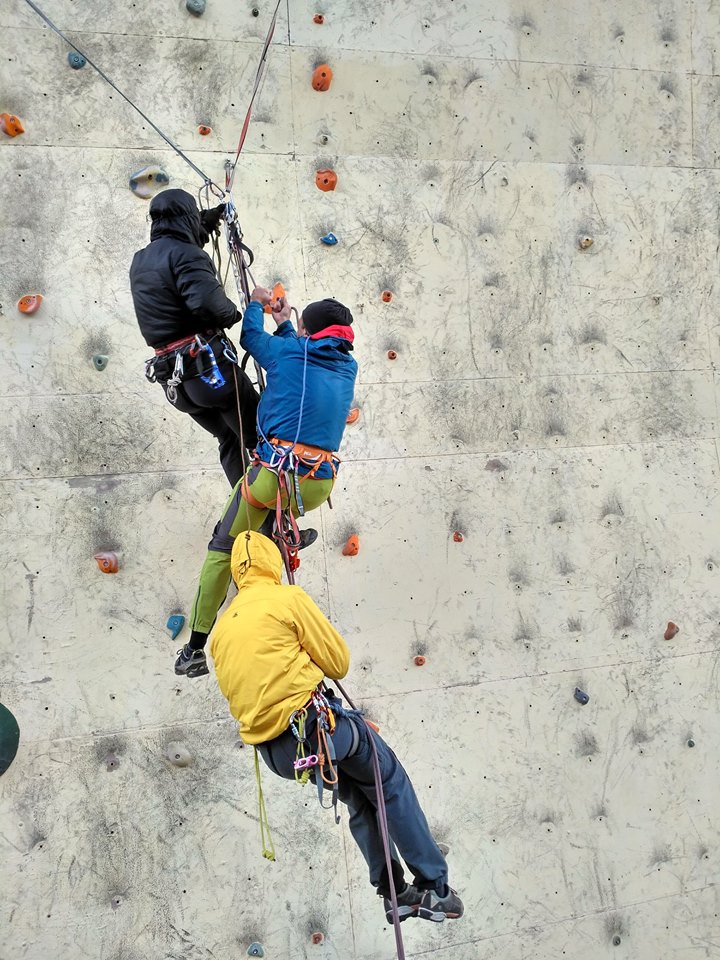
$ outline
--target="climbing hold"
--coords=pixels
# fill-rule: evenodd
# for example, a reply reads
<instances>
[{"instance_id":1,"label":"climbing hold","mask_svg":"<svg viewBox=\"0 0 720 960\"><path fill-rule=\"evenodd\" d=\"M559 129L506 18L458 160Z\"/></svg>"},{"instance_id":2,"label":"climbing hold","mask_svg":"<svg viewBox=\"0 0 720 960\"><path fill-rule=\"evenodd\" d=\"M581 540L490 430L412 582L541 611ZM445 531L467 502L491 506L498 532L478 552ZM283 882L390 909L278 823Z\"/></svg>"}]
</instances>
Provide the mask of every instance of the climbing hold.
<instances>
[{"instance_id":1,"label":"climbing hold","mask_svg":"<svg viewBox=\"0 0 720 960\"><path fill-rule=\"evenodd\" d=\"M199 135L204 136L209 136L212 132L212 127L208 125L201 124L198 128Z\"/></svg>"},{"instance_id":2,"label":"climbing hold","mask_svg":"<svg viewBox=\"0 0 720 960\"><path fill-rule=\"evenodd\" d=\"M359 552L359 537L357 534L353 534L348 537L342 551L343 555L348 556L356 556Z\"/></svg>"},{"instance_id":3,"label":"climbing hold","mask_svg":"<svg viewBox=\"0 0 720 960\"><path fill-rule=\"evenodd\" d=\"M180 614L174 614L169 616L165 627L171 632L171 639L175 640L184 627L185 621L185 617Z\"/></svg>"},{"instance_id":4,"label":"climbing hold","mask_svg":"<svg viewBox=\"0 0 720 960\"><path fill-rule=\"evenodd\" d=\"M676 624L669 620L664 635L664 639L668 641L674 638L679 632L679 628Z\"/></svg>"},{"instance_id":5,"label":"climbing hold","mask_svg":"<svg viewBox=\"0 0 720 960\"><path fill-rule=\"evenodd\" d=\"M257 18L258 16L259 18L259 10L257 7L253 7L251 11L252 16Z\"/></svg>"},{"instance_id":6,"label":"climbing hold","mask_svg":"<svg viewBox=\"0 0 720 960\"><path fill-rule=\"evenodd\" d=\"M613 937L613 945L618 947L621 943L621 937L617 935Z\"/></svg>"},{"instance_id":7,"label":"climbing hold","mask_svg":"<svg viewBox=\"0 0 720 960\"><path fill-rule=\"evenodd\" d=\"M426 661L426 657L423 655L416 655L414 658L414 664L419 667L425 665Z\"/></svg>"},{"instance_id":8,"label":"climbing hold","mask_svg":"<svg viewBox=\"0 0 720 960\"><path fill-rule=\"evenodd\" d=\"M195 16L200 16L205 12L206 6L206 0L186 0L186 8L188 12Z\"/></svg>"},{"instance_id":9,"label":"climbing hold","mask_svg":"<svg viewBox=\"0 0 720 960\"><path fill-rule=\"evenodd\" d=\"M448 844L440 842L439 841L437 845L444 857L446 857L449 853L450 849Z\"/></svg>"},{"instance_id":10,"label":"climbing hold","mask_svg":"<svg viewBox=\"0 0 720 960\"><path fill-rule=\"evenodd\" d=\"M388 350L387 354L387 358L390 360L396 360L398 355L396 351L394 350Z\"/></svg>"},{"instance_id":11,"label":"climbing hold","mask_svg":"<svg viewBox=\"0 0 720 960\"><path fill-rule=\"evenodd\" d=\"M75 51L70 51L67 56L68 62L72 69L77 70L81 69L87 64L86 58L81 54Z\"/></svg>"},{"instance_id":12,"label":"climbing hold","mask_svg":"<svg viewBox=\"0 0 720 960\"><path fill-rule=\"evenodd\" d=\"M583 691L579 688L575 688L574 697L578 703L582 705L586 705L589 701L589 695Z\"/></svg>"},{"instance_id":13,"label":"climbing hold","mask_svg":"<svg viewBox=\"0 0 720 960\"><path fill-rule=\"evenodd\" d=\"M170 182L169 176L162 168L155 166L148 166L130 176L129 181L129 185L132 191L138 196L144 199L148 199L152 197Z\"/></svg>"},{"instance_id":14,"label":"climbing hold","mask_svg":"<svg viewBox=\"0 0 720 960\"><path fill-rule=\"evenodd\" d=\"M106 369L110 358L106 355L96 354L98 355L93 355L92 360L93 364L98 371L102 371Z\"/></svg>"},{"instance_id":15,"label":"climbing hold","mask_svg":"<svg viewBox=\"0 0 720 960\"><path fill-rule=\"evenodd\" d=\"M166 746L165 754L167 758L174 766L181 767L188 767L192 762L192 756L186 747L182 743L173 741L168 743Z\"/></svg>"},{"instance_id":16,"label":"climbing hold","mask_svg":"<svg viewBox=\"0 0 720 960\"><path fill-rule=\"evenodd\" d=\"M261 958L265 956L263 947L260 943L254 942L248 947L247 952L247 957L259 957Z\"/></svg>"},{"instance_id":17,"label":"climbing hold","mask_svg":"<svg viewBox=\"0 0 720 960\"><path fill-rule=\"evenodd\" d=\"M18 309L21 313L29 315L33 314L37 312L43 300L42 295L38 294L33 295L28 295L24 296L18 301L17 306Z\"/></svg>"},{"instance_id":18,"label":"climbing hold","mask_svg":"<svg viewBox=\"0 0 720 960\"><path fill-rule=\"evenodd\" d=\"M20 733L18 724L14 715L4 704L0 704L0 776L5 773L13 761L16 755L19 743Z\"/></svg>"},{"instance_id":19,"label":"climbing hold","mask_svg":"<svg viewBox=\"0 0 720 960\"><path fill-rule=\"evenodd\" d=\"M329 65L325 64L321 64L314 69L312 80L312 85L313 89L319 92L329 91L333 77L333 72Z\"/></svg>"},{"instance_id":20,"label":"climbing hold","mask_svg":"<svg viewBox=\"0 0 720 960\"><path fill-rule=\"evenodd\" d=\"M590 248L594 242L592 238L588 236L583 236L585 237L580 238L578 242L580 249L584 250Z\"/></svg>"},{"instance_id":21,"label":"climbing hold","mask_svg":"<svg viewBox=\"0 0 720 960\"><path fill-rule=\"evenodd\" d=\"M320 238L321 242L326 245L331 246L335 245L339 242L337 237L331 232Z\"/></svg>"},{"instance_id":22,"label":"climbing hold","mask_svg":"<svg viewBox=\"0 0 720 960\"><path fill-rule=\"evenodd\" d=\"M323 15L319 13L315 14L313 18L313 22L317 25L323 25L325 20L324 15Z\"/></svg>"},{"instance_id":23,"label":"climbing hold","mask_svg":"<svg viewBox=\"0 0 720 960\"><path fill-rule=\"evenodd\" d=\"M24 126L17 116L7 113L0 113L0 127L7 136L11 137L15 137L25 132Z\"/></svg>"},{"instance_id":24,"label":"climbing hold","mask_svg":"<svg viewBox=\"0 0 720 960\"><path fill-rule=\"evenodd\" d=\"M388 290L384 290L381 295L382 302L388 303L392 301L393 297L392 292Z\"/></svg>"},{"instance_id":25,"label":"climbing hold","mask_svg":"<svg viewBox=\"0 0 720 960\"><path fill-rule=\"evenodd\" d=\"M273 287L271 302L264 307L264 312L271 315L273 306L275 306L280 298L285 298L286 292L282 283L278 282Z\"/></svg>"},{"instance_id":26,"label":"climbing hold","mask_svg":"<svg viewBox=\"0 0 720 960\"><path fill-rule=\"evenodd\" d=\"M455 531L453 535L453 539L455 543L460 543L464 542L464 535L459 531Z\"/></svg>"},{"instance_id":27,"label":"climbing hold","mask_svg":"<svg viewBox=\"0 0 720 960\"><path fill-rule=\"evenodd\" d=\"M311 938L311 943L314 945L320 945L324 943L325 936L322 932L317 931L312 933Z\"/></svg>"},{"instance_id":28,"label":"climbing hold","mask_svg":"<svg viewBox=\"0 0 720 960\"><path fill-rule=\"evenodd\" d=\"M121 904L121 900L120 896L116 895L111 898L111 906L114 910L118 909Z\"/></svg>"},{"instance_id":29,"label":"climbing hold","mask_svg":"<svg viewBox=\"0 0 720 960\"><path fill-rule=\"evenodd\" d=\"M117 769L120 765L120 761L116 754L109 752L104 759L107 771L112 771Z\"/></svg>"},{"instance_id":30,"label":"climbing hold","mask_svg":"<svg viewBox=\"0 0 720 960\"><path fill-rule=\"evenodd\" d=\"M94 559L95 559L101 572L108 574L113 574L118 572L119 568L119 561L116 553L109 551L101 552L94 555Z\"/></svg>"},{"instance_id":31,"label":"climbing hold","mask_svg":"<svg viewBox=\"0 0 720 960\"><path fill-rule=\"evenodd\" d=\"M687 746L692 749L695 745L695 743L694 739L690 738L687 741Z\"/></svg>"},{"instance_id":32,"label":"climbing hold","mask_svg":"<svg viewBox=\"0 0 720 960\"><path fill-rule=\"evenodd\" d=\"M346 419L346 424L351 424L356 423L360 416L360 409L356 407L351 409Z\"/></svg>"},{"instance_id":33,"label":"climbing hold","mask_svg":"<svg viewBox=\"0 0 720 960\"><path fill-rule=\"evenodd\" d=\"M333 170L326 169L316 171L316 185L321 191L325 192L334 191L337 185L337 175Z\"/></svg>"}]
</instances>

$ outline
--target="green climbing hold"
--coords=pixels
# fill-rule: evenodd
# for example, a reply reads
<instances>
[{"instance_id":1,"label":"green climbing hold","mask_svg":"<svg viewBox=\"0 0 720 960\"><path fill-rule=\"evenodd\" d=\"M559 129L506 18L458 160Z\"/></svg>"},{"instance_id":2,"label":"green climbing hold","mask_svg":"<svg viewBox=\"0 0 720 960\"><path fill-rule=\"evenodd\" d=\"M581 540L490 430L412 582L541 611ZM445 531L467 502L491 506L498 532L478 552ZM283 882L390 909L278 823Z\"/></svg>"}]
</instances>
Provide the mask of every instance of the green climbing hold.
<instances>
[{"instance_id":1,"label":"green climbing hold","mask_svg":"<svg viewBox=\"0 0 720 960\"><path fill-rule=\"evenodd\" d=\"M195 16L200 16L205 12L206 6L206 0L186 0L186 8L188 12Z\"/></svg>"},{"instance_id":2,"label":"green climbing hold","mask_svg":"<svg viewBox=\"0 0 720 960\"><path fill-rule=\"evenodd\" d=\"M16 719L9 709L0 703L0 775L5 773L13 761L17 752L20 734L18 724Z\"/></svg>"},{"instance_id":3,"label":"green climbing hold","mask_svg":"<svg viewBox=\"0 0 720 960\"><path fill-rule=\"evenodd\" d=\"M109 356L97 354L92 357L92 361L95 367L98 371L102 371L106 369L109 361Z\"/></svg>"}]
</instances>

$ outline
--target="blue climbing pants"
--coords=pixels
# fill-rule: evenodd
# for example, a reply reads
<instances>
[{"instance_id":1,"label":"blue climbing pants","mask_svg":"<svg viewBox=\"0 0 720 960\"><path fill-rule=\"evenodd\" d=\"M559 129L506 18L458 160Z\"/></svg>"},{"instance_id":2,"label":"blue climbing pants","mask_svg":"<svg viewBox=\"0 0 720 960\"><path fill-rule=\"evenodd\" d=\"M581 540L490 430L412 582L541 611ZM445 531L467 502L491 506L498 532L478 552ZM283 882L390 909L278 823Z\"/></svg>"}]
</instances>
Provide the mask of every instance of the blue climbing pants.
<instances>
[{"instance_id":1,"label":"blue climbing pants","mask_svg":"<svg viewBox=\"0 0 720 960\"><path fill-rule=\"evenodd\" d=\"M385 856L377 816L371 735L378 753L389 830L394 882L402 889L403 872L398 860L398 852L414 876L414 884L421 889L443 888L448 879L447 864L432 835L408 775L390 747L354 712L336 712L336 728L332 737L337 759L339 798L349 808L349 828L368 865L370 882L382 896L390 896ZM286 779L293 779L297 742L293 732L289 729L276 738L258 746L261 756L272 772ZM316 719L314 708L309 706L306 733L310 747L305 753L316 752Z\"/></svg>"}]
</instances>

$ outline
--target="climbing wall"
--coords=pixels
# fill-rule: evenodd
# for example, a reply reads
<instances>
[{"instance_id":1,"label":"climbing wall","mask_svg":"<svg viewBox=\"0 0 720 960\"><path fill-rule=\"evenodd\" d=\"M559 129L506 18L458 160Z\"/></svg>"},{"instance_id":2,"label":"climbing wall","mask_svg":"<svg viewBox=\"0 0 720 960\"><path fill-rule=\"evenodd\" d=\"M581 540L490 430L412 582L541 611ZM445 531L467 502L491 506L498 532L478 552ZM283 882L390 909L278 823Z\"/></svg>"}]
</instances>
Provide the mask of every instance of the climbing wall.
<instances>
[{"instance_id":1,"label":"climbing wall","mask_svg":"<svg viewBox=\"0 0 720 960\"><path fill-rule=\"evenodd\" d=\"M333 510L320 513L321 542L303 557L298 579L345 634L354 655L348 685L406 763L467 910L456 924L404 923L407 957L503 960L698 960L718 955L720 533L718 478L720 20L713 0L572 2L463 0L292 0L282 6L267 73L236 179L236 197L261 282L283 281L296 305L329 294L345 301L356 315L359 419L346 432ZM213 677L190 682L175 678L168 615L187 613L207 540L227 492L213 442L148 384L127 282L128 261L148 236L147 202L128 188L129 177L150 165L193 193L202 181L88 65L81 66L23 0L7 0L0 11L4 42L0 111L19 117L25 133L0 135L3 442L2 461L2 701L19 719L18 758L0 780L1 960L239 958L256 942L269 960L392 960L395 943L345 824L336 828L310 791L264 776L278 862L261 859L252 755L239 741ZM266 0L208 0L203 15L191 15L183 1L43 0L46 13L216 181L236 143L273 4ZM313 90L313 70L324 63L334 71L329 90ZM105 576L92 557L114 551L120 570ZM318 190L316 171L334 171L336 189ZM36 312L19 312L18 300L42 295ZM350 534L360 537L357 557L341 555Z\"/></svg>"}]
</instances>

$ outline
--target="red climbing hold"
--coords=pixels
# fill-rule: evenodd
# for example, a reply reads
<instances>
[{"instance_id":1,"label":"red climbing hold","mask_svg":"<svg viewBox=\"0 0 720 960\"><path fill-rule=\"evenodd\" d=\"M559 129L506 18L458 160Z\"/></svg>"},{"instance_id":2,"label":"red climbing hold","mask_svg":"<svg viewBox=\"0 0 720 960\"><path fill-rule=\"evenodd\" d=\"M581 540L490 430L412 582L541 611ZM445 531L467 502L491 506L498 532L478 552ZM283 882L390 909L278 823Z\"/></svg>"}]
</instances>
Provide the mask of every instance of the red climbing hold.
<instances>
[{"instance_id":1,"label":"red climbing hold","mask_svg":"<svg viewBox=\"0 0 720 960\"><path fill-rule=\"evenodd\" d=\"M396 351L394 350L388 350L387 354L387 358L390 360L396 360L398 355Z\"/></svg>"},{"instance_id":2,"label":"red climbing hold","mask_svg":"<svg viewBox=\"0 0 720 960\"><path fill-rule=\"evenodd\" d=\"M94 555L94 559L95 559L101 572L108 574L113 574L118 572L119 568L118 558L115 552L100 552Z\"/></svg>"},{"instance_id":3,"label":"red climbing hold","mask_svg":"<svg viewBox=\"0 0 720 960\"><path fill-rule=\"evenodd\" d=\"M0 113L0 128L8 137L15 137L25 132L24 126L20 120L16 115L12 115L8 113Z\"/></svg>"},{"instance_id":4,"label":"red climbing hold","mask_svg":"<svg viewBox=\"0 0 720 960\"><path fill-rule=\"evenodd\" d=\"M23 296L17 303L17 307L20 312L27 315L33 314L37 312L43 300L43 296L39 294Z\"/></svg>"},{"instance_id":5,"label":"red climbing hold","mask_svg":"<svg viewBox=\"0 0 720 960\"><path fill-rule=\"evenodd\" d=\"M285 298L286 294L285 289L282 283L278 282L273 286L272 297L272 302L264 307L264 312L271 315L273 306L275 306L280 298Z\"/></svg>"},{"instance_id":6,"label":"red climbing hold","mask_svg":"<svg viewBox=\"0 0 720 960\"><path fill-rule=\"evenodd\" d=\"M328 64L321 64L315 68L312 79L312 86L314 90L321 92L329 91L333 77L333 72Z\"/></svg>"},{"instance_id":7,"label":"red climbing hold","mask_svg":"<svg viewBox=\"0 0 720 960\"><path fill-rule=\"evenodd\" d=\"M352 534L347 540L342 551L343 555L348 556L356 556L359 552L359 536L356 534Z\"/></svg>"},{"instance_id":8,"label":"red climbing hold","mask_svg":"<svg viewBox=\"0 0 720 960\"><path fill-rule=\"evenodd\" d=\"M346 419L346 424L354 424L358 420L360 416L360 412L359 408L352 408L349 413Z\"/></svg>"},{"instance_id":9,"label":"red climbing hold","mask_svg":"<svg viewBox=\"0 0 720 960\"><path fill-rule=\"evenodd\" d=\"M388 303L392 301L393 297L392 292L388 290L384 290L381 295L382 302Z\"/></svg>"},{"instance_id":10,"label":"red climbing hold","mask_svg":"<svg viewBox=\"0 0 720 960\"><path fill-rule=\"evenodd\" d=\"M199 125L198 129L198 133L202 136L209 136L212 132L212 127L208 125Z\"/></svg>"},{"instance_id":11,"label":"red climbing hold","mask_svg":"<svg viewBox=\"0 0 720 960\"><path fill-rule=\"evenodd\" d=\"M316 171L316 185L321 191L325 192L334 191L337 185L337 176L335 171L325 169Z\"/></svg>"},{"instance_id":12,"label":"red climbing hold","mask_svg":"<svg viewBox=\"0 0 720 960\"><path fill-rule=\"evenodd\" d=\"M664 639L667 641L673 639L679 632L679 628L676 624L669 620L666 630L664 634Z\"/></svg>"},{"instance_id":13,"label":"red climbing hold","mask_svg":"<svg viewBox=\"0 0 720 960\"><path fill-rule=\"evenodd\" d=\"M313 22L317 25L323 25L325 20L324 15L323 15L319 13L315 14L313 18Z\"/></svg>"},{"instance_id":14,"label":"red climbing hold","mask_svg":"<svg viewBox=\"0 0 720 960\"><path fill-rule=\"evenodd\" d=\"M455 531L453 535L453 539L455 543L460 543L464 542L464 535L459 531Z\"/></svg>"},{"instance_id":15,"label":"red climbing hold","mask_svg":"<svg viewBox=\"0 0 720 960\"><path fill-rule=\"evenodd\" d=\"M419 667L425 665L426 661L426 657L423 655L416 655L414 658L415 665Z\"/></svg>"},{"instance_id":16,"label":"red climbing hold","mask_svg":"<svg viewBox=\"0 0 720 960\"><path fill-rule=\"evenodd\" d=\"M312 933L311 938L311 943L314 945L320 945L324 943L325 936L322 932L317 931Z\"/></svg>"}]
</instances>

